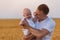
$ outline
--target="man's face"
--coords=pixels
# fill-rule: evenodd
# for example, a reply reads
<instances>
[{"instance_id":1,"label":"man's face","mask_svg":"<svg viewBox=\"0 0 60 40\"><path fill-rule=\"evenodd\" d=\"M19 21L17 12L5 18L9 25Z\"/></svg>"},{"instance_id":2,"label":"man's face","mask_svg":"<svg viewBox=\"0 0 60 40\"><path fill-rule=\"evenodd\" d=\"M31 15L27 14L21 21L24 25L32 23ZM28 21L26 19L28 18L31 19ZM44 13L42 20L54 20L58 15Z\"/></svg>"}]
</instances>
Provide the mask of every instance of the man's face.
<instances>
[{"instance_id":1,"label":"man's face","mask_svg":"<svg viewBox=\"0 0 60 40\"><path fill-rule=\"evenodd\" d=\"M37 9L34 14L34 16L38 18L39 19L43 19L43 17L47 16L42 12L44 11L40 11Z\"/></svg>"}]
</instances>

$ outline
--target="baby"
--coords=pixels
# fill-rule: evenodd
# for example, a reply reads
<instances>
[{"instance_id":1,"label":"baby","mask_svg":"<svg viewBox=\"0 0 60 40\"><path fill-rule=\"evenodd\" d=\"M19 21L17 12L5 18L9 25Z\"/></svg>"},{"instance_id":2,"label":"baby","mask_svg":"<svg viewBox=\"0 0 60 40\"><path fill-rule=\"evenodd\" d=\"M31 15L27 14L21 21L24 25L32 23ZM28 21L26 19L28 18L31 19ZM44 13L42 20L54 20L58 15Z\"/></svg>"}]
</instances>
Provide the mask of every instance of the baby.
<instances>
[{"instance_id":1,"label":"baby","mask_svg":"<svg viewBox=\"0 0 60 40\"><path fill-rule=\"evenodd\" d=\"M30 9L26 8L23 10L23 14L24 18L20 21L19 25L25 26L23 25L24 23L24 19L26 19L28 23L31 27L36 29L35 26L34 22L36 21L33 21L33 19ZM28 36L26 35L30 34L29 30L25 28L23 29L22 30L24 34L24 36Z\"/></svg>"}]
</instances>

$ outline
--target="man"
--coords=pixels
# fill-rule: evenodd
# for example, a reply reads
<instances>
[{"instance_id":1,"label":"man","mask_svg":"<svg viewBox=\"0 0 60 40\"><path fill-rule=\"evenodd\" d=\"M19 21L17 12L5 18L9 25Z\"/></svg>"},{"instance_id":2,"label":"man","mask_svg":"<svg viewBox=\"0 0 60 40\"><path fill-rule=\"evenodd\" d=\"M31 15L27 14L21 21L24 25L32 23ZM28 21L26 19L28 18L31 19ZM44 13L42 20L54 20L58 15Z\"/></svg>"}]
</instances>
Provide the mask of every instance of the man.
<instances>
[{"instance_id":1,"label":"man","mask_svg":"<svg viewBox=\"0 0 60 40\"><path fill-rule=\"evenodd\" d=\"M25 19L25 23L26 27L29 26L28 29L31 33L33 35L35 35L33 36L40 38L37 40L51 40L52 34L53 31L55 26L55 22L50 18L47 16L49 12L49 9L47 5L45 4L41 4L41 6L40 4L35 12L35 16L37 19L36 23L35 21L35 26L37 29L35 29L31 27L30 26L26 20ZM37 30L38 28L40 30ZM28 38L28 37L27 36L27 38ZM27 40L27 39L26 38L26 40ZM32 40L33 40L33 39L32 38Z\"/></svg>"}]
</instances>

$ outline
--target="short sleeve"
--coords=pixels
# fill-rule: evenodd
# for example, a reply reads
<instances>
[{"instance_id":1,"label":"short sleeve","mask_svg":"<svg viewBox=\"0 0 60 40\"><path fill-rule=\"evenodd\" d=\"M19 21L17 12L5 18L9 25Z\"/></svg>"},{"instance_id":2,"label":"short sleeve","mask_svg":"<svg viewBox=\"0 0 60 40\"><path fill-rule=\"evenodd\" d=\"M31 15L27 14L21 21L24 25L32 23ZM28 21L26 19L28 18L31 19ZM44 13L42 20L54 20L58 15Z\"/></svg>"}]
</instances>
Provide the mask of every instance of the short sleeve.
<instances>
[{"instance_id":1,"label":"short sleeve","mask_svg":"<svg viewBox=\"0 0 60 40\"><path fill-rule=\"evenodd\" d=\"M55 26L55 22L49 22L45 23L45 25L41 28L43 28L49 31L50 32L52 32L53 31Z\"/></svg>"}]
</instances>

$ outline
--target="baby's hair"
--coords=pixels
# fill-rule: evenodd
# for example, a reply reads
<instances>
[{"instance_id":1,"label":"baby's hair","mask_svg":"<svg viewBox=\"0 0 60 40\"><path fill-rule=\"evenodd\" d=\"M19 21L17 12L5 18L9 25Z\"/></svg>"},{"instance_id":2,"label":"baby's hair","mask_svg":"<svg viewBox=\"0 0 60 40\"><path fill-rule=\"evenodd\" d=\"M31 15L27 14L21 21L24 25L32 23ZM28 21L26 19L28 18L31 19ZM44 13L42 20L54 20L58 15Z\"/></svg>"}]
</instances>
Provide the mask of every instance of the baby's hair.
<instances>
[{"instance_id":1,"label":"baby's hair","mask_svg":"<svg viewBox=\"0 0 60 40\"><path fill-rule=\"evenodd\" d=\"M31 16L31 12L29 8L24 8L25 11L26 9Z\"/></svg>"}]
</instances>

